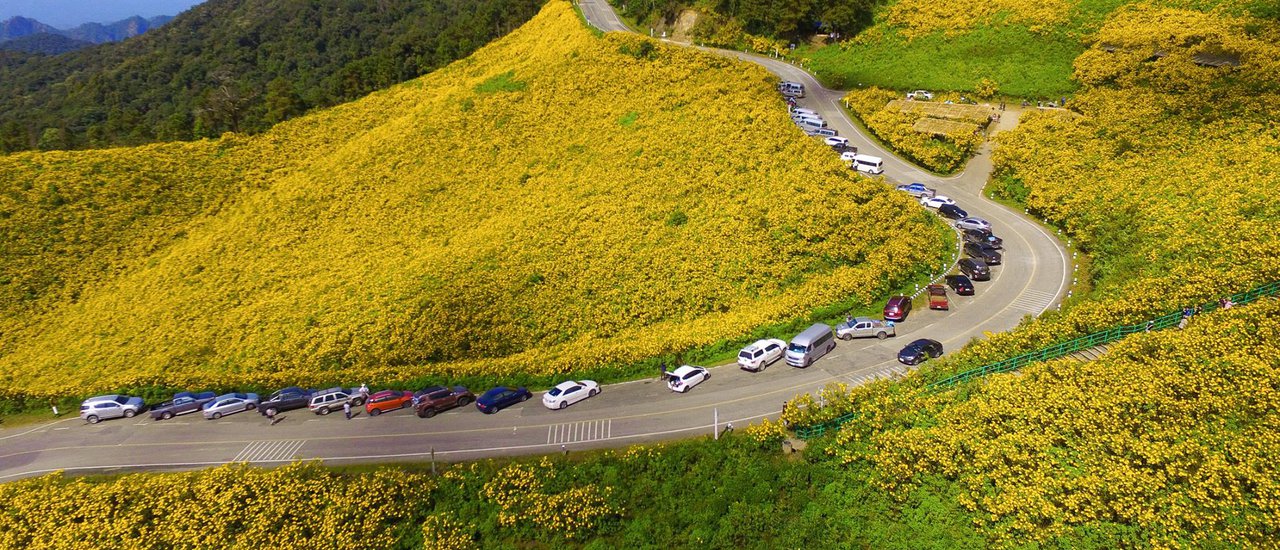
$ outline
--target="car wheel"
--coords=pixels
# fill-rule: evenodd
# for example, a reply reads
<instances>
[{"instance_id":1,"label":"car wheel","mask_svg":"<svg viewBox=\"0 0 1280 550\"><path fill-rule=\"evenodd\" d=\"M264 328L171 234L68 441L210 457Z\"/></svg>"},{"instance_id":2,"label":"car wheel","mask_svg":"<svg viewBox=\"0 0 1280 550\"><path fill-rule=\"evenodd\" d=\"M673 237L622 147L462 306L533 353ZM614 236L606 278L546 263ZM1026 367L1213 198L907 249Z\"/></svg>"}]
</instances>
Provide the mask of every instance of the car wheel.
<instances>
[{"instance_id":1,"label":"car wheel","mask_svg":"<svg viewBox=\"0 0 1280 550\"><path fill-rule=\"evenodd\" d=\"M375 417L381 414L381 409L376 409L376 408L369 411L369 413L371 417Z\"/></svg>"},{"instance_id":2,"label":"car wheel","mask_svg":"<svg viewBox=\"0 0 1280 550\"><path fill-rule=\"evenodd\" d=\"M257 408L257 404L250 403L246 405L246 409L244 410L253 410Z\"/></svg>"},{"instance_id":3,"label":"car wheel","mask_svg":"<svg viewBox=\"0 0 1280 550\"><path fill-rule=\"evenodd\" d=\"M322 407L315 412L320 415L326 415L330 413L331 412L329 408L327 407Z\"/></svg>"},{"instance_id":4,"label":"car wheel","mask_svg":"<svg viewBox=\"0 0 1280 550\"><path fill-rule=\"evenodd\" d=\"M124 416L127 418L133 418L135 415L136 413L137 412L131 409L126 409L124 412Z\"/></svg>"},{"instance_id":5,"label":"car wheel","mask_svg":"<svg viewBox=\"0 0 1280 550\"><path fill-rule=\"evenodd\" d=\"M839 339L847 341L852 340L852 334L847 334L846 332L846 334L838 336Z\"/></svg>"},{"instance_id":6,"label":"car wheel","mask_svg":"<svg viewBox=\"0 0 1280 550\"><path fill-rule=\"evenodd\" d=\"M524 402L522 401L527 401L531 396L532 395L527 393L523 395L522 394L521 401Z\"/></svg>"},{"instance_id":7,"label":"car wheel","mask_svg":"<svg viewBox=\"0 0 1280 550\"><path fill-rule=\"evenodd\" d=\"M94 424L99 423L100 419L98 416L95 415L91 415L86 418L87 423Z\"/></svg>"},{"instance_id":8,"label":"car wheel","mask_svg":"<svg viewBox=\"0 0 1280 550\"><path fill-rule=\"evenodd\" d=\"M568 403L564 401L563 401L559 403L558 409L563 409L567 407L568 405Z\"/></svg>"},{"instance_id":9,"label":"car wheel","mask_svg":"<svg viewBox=\"0 0 1280 550\"><path fill-rule=\"evenodd\" d=\"M589 393L589 397L593 397L599 394L600 393L600 389L596 388L597 389L592 389Z\"/></svg>"},{"instance_id":10,"label":"car wheel","mask_svg":"<svg viewBox=\"0 0 1280 550\"><path fill-rule=\"evenodd\" d=\"M433 408L428 408L419 413L419 416L423 418L431 418L435 416L438 412Z\"/></svg>"},{"instance_id":11,"label":"car wheel","mask_svg":"<svg viewBox=\"0 0 1280 550\"><path fill-rule=\"evenodd\" d=\"M457 402L457 406L461 407L471 403L471 399L464 397L460 398L459 398Z\"/></svg>"},{"instance_id":12,"label":"car wheel","mask_svg":"<svg viewBox=\"0 0 1280 550\"><path fill-rule=\"evenodd\" d=\"M169 411L165 411L161 416L160 418L163 420L168 420L174 417L173 413Z\"/></svg>"},{"instance_id":13,"label":"car wheel","mask_svg":"<svg viewBox=\"0 0 1280 550\"><path fill-rule=\"evenodd\" d=\"M364 404L364 399L360 398L356 398L352 400L352 405L357 407Z\"/></svg>"},{"instance_id":14,"label":"car wheel","mask_svg":"<svg viewBox=\"0 0 1280 550\"><path fill-rule=\"evenodd\" d=\"M216 420L220 419L223 416L221 412L216 412L212 414L212 419Z\"/></svg>"},{"instance_id":15,"label":"car wheel","mask_svg":"<svg viewBox=\"0 0 1280 550\"><path fill-rule=\"evenodd\" d=\"M887 333L883 331L877 333L877 338L882 340L887 338Z\"/></svg>"},{"instance_id":16,"label":"car wheel","mask_svg":"<svg viewBox=\"0 0 1280 550\"><path fill-rule=\"evenodd\" d=\"M278 412L277 408L272 407L274 408L269 408L265 411L268 417L269 416L275 416Z\"/></svg>"}]
</instances>

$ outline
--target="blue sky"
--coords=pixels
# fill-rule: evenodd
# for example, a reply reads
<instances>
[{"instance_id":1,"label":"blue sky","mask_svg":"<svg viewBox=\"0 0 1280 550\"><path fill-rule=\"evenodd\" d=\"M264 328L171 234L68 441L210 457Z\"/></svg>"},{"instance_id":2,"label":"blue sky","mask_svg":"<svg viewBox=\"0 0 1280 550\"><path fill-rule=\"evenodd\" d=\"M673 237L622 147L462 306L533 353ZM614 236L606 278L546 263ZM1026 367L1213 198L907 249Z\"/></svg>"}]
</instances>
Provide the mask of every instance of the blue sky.
<instances>
[{"instance_id":1,"label":"blue sky","mask_svg":"<svg viewBox=\"0 0 1280 550\"><path fill-rule=\"evenodd\" d=\"M148 18L160 15L174 15L200 3L204 0L0 0L0 21L6 20L14 16L22 16L34 19L58 28L71 28L87 22L110 23L135 15L139 15Z\"/></svg>"}]
</instances>

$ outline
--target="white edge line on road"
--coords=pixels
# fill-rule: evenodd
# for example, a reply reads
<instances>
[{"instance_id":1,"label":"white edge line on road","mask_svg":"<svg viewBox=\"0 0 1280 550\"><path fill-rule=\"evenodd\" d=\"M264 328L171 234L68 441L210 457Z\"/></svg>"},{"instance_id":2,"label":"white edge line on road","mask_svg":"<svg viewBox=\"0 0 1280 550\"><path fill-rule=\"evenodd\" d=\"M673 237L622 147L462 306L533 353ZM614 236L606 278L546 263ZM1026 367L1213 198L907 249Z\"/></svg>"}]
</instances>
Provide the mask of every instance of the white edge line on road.
<instances>
[{"instance_id":1,"label":"white edge line on road","mask_svg":"<svg viewBox=\"0 0 1280 550\"><path fill-rule=\"evenodd\" d=\"M39 431L44 430L52 426L75 419L80 418L78 417L70 417L59 420L49 424L45 424L27 431L2 437L0 437L0 440L4 440L30 434Z\"/></svg>"},{"instance_id":2,"label":"white edge line on road","mask_svg":"<svg viewBox=\"0 0 1280 550\"><path fill-rule=\"evenodd\" d=\"M436 455L444 455L478 453L489 453L497 451L511 451L553 447L558 444L530 444L509 446L409 453L336 457L328 458L316 457L300 460L319 460L323 462L396 458L421 457ZM71 471L154 468L163 468L224 465L235 462L204 461L200 462L182 462L135 464L124 464L97 466L58 468L34 470L0 476L0 480L40 475L60 471ZM694 427L620 436L615 439L633 439L666 435L676 433L717 428L718 424L708 424ZM726 420L723 424L748 421L777 414L779 412L771 412L748 417ZM275 462L293 462L293 458L254 461L266 463Z\"/></svg>"}]
</instances>

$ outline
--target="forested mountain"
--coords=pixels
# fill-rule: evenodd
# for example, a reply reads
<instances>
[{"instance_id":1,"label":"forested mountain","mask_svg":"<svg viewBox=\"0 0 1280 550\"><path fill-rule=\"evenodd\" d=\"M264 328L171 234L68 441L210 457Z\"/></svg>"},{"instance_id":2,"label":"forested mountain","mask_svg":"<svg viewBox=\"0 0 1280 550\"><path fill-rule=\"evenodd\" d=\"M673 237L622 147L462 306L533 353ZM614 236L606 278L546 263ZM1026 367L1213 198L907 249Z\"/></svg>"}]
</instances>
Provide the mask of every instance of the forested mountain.
<instances>
[{"instance_id":1,"label":"forested mountain","mask_svg":"<svg viewBox=\"0 0 1280 550\"><path fill-rule=\"evenodd\" d=\"M706 3L683 0L633 1L609 0L618 11L645 24L667 25L673 23L683 9L696 8L707 16L700 24L741 30L754 35L782 38L794 38L817 32L836 32L849 35L870 24L874 8L882 2L875 0L794 0L787 2L776 2L772 0L716 0Z\"/></svg>"},{"instance_id":2,"label":"forested mountain","mask_svg":"<svg viewBox=\"0 0 1280 550\"><path fill-rule=\"evenodd\" d=\"M377 2L310 2L302 0L211 0L186 11L165 26L134 39L52 56L0 51L0 153L29 149L61 149L140 144L160 140L184 140L218 135L227 131L256 132L315 107L333 105L423 74L466 55L531 18L542 0L444 0L428 3L405 0L381 0Z\"/></svg>"},{"instance_id":3,"label":"forested mountain","mask_svg":"<svg viewBox=\"0 0 1280 550\"><path fill-rule=\"evenodd\" d=\"M13 17L0 23L0 49L56 54L96 44L119 41L143 34L149 30L160 27L172 20L173 16L157 16L149 19L138 16L134 16L112 23L86 23L70 29L62 30L29 18L21 17ZM55 36L67 39L58 41Z\"/></svg>"},{"instance_id":4,"label":"forested mountain","mask_svg":"<svg viewBox=\"0 0 1280 550\"><path fill-rule=\"evenodd\" d=\"M0 43L0 50L5 50L38 54L56 55L73 51L95 45L90 42L73 39L62 35L49 32L41 32L13 39Z\"/></svg>"}]
</instances>

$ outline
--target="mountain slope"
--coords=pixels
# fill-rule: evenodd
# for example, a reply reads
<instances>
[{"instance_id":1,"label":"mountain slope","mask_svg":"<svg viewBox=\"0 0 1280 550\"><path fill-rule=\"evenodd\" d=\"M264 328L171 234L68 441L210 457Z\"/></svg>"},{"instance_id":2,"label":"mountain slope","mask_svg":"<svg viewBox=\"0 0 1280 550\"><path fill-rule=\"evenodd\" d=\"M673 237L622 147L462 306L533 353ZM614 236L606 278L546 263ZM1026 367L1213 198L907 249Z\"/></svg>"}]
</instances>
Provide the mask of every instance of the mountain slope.
<instances>
[{"instance_id":1,"label":"mountain slope","mask_svg":"<svg viewBox=\"0 0 1280 550\"><path fill-rule=\"evenodd\" d=\"M93 43L69 38L60 34L41 32L6 41L0 43L0 50L51 55L56 55L73 51L91 46Z\"/></svg>"},{"instance_id":2,"label":"mountain slope","mask_svg":"<svg viewBox=\"0 0 1280 550\"><path fill-rule=\"evenodd\" d=\"M290 0L210 0L190 9L166 25L131 40L32 61L23 56L0 53L0 152L98 147L217 136L226 131L257 132L314 108L336 104L420 75L459 58L526 21L536 11L542 0L446 0L430 3L402 0L371 2L298 2Z\"/></svg>"},{"instance_id":3,"label":"mountain slope","mask_svg":"<svg viewBox=\"0 0 1280 550\"><path fill-rule=\"evenodd\" d=\"M554 2L521 30L428 77L284 124L263 136L77 153L18 154L0 158L0 171L13 175L2 197L6 279L0 367L13 391L60 395L127 386L317 384L355 380L546 380L567 371L618 369L650 357L742 337L757 327L804 316L815 308L850 299L867 303L945 255L936 220L881 183L857 179L822 147L793 128L764 70L634 37L591 37L565 2Z\"/></svg>"}]
</instances>

